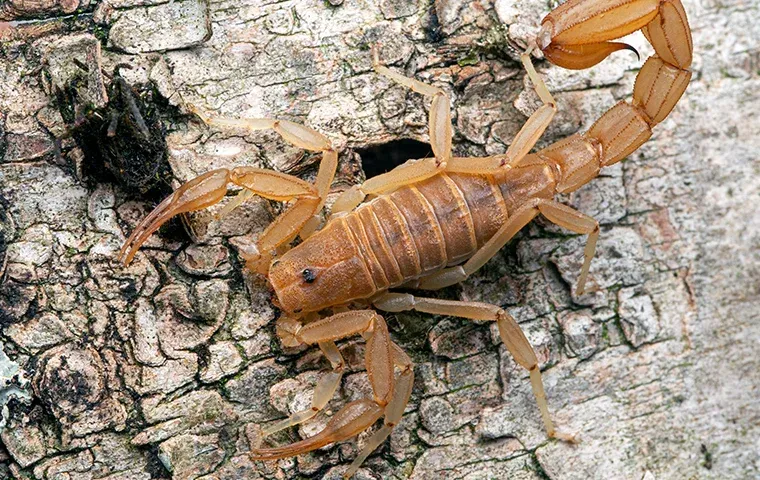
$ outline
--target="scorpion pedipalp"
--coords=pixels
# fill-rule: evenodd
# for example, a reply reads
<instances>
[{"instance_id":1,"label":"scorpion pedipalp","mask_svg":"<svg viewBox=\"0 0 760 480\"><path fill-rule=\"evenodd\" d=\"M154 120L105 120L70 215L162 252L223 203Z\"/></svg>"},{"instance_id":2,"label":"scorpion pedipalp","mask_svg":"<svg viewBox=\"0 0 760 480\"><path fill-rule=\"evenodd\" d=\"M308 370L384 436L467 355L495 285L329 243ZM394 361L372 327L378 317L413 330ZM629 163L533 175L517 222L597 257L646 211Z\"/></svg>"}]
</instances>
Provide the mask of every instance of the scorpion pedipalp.
<instances>
[{"instance_id":1,"label":"scorpion pedipalp","mask_svg":"<svg viewBox=\"0 0 760 480\"><path fill-rule=\"evenodd\" d=\"M232 183L245 189L222 213L225 214L255 194L271 200L284 201L295 200L288 210L271 224L260 237L256 245L261 258L247 259L250 265L256 265L261 273L265 273L272 251L295 237L323 206L337 167L337 154L326 137L311 128L292 122L265 118L261 119L238 120L207 116L194 107L188 108L208 124L247 129L252 131L272 129L288 142L305 149L322 152L322 160L315 184L311 185L296 177L270 170L250 167L237 167L231 170L225 169L214 170L193 179L183 185L154 209L135 229L124 245L120 253L120 259L124 264L128 264L144 241L172 216L205 208L222 200L227 192L227 184Z\"/></svg>"},{"instance_id":2,"label":"scorpion pedipalp","mask_svg":"<svg viewBox=\"0 0 760 480\"><path fill-rule=\"evenodd\" d=\"M331 443L338 442L352 437L365 430L377 421L383 415L383 409L370 399L361 399L348 404L333 416L322 431L313 436L298 442L281 447L253 449L250 455L252 460L274 460L298 455L312 451Z\"/></svg>"},{"instance_id":3,"label":"scorpion pedipalp","mask_svg":"<svg viewBox=\"0 0 760 480\"><path fill-rule=\"evenodd\" d=\"M227 190L226 186L229 181L229 170L221 169L208 172L183 185L163 201L146 217L138 225L124 244L120 252L119 260L126 265L130 263L137 251L147 238L172 217L178 214L205 208L218 202L223 198Z\"/></svg>"}]
</instances>

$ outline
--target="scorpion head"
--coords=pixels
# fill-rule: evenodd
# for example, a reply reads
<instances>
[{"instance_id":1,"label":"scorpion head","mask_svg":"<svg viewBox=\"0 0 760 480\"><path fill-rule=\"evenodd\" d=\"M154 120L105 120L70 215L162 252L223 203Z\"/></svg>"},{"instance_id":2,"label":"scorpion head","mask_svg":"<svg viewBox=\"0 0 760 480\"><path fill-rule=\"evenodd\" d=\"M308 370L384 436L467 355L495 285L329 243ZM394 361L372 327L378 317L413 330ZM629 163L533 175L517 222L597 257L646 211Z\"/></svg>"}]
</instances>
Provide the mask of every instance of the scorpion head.
<instances>
[{"instance_id":1,"label":"scorpion head","mask_svg":"<svg viewBox=\"0 0 760 480\"><path fill-rule=\"evenodd\" d=\"M342 304L356 298L366 297L374 292L374 285L367 269L358 252L352 237L341 222L333 222L271 263L269 270L269 280L275 291L282 309L291 313L318 311L327 307Z\"/></svg>"}]
</instances>

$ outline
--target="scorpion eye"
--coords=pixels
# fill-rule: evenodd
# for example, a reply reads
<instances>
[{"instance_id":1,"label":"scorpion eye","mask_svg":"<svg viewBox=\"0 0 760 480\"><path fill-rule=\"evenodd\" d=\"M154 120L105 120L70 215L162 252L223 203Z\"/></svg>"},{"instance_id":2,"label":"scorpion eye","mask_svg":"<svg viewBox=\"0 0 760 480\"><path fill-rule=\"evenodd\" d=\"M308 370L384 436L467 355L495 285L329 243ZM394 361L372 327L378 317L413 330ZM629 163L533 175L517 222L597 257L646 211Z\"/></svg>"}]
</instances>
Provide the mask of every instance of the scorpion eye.
<instances>
[{"instance_id":1,"label":"scorpion eye","mask_svg":"<svg viewBox=\"0 0 760 480\"><path fill-rule=\"evenodd\" d=\"M303 280L307 283L312 283L316 280L316 276L315 272L310 269L307 268L302 271Z\"/></svg>"}]
</instances>

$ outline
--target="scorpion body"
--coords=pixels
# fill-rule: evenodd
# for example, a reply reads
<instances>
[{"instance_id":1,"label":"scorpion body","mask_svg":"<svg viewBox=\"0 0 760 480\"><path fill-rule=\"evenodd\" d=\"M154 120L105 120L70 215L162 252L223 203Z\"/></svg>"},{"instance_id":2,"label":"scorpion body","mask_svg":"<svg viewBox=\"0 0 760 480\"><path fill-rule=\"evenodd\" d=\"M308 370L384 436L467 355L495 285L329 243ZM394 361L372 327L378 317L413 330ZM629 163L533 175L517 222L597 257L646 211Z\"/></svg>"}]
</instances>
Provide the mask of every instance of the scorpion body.
<instances>
[{"instance_id":1,"label":"scorpion body","mask_svg":"<svg viewBox=\"0 0 760 480\"><path fill-rule=\"evenodd\" d=\"M315 184L274 171L248 167L213 170L182 185L139 224L121 250L122 262L130 262L143 242L163 223L176 214L204 208L223 200L229 183L242 187L240 194L225 206L223 214L256 195L293 204L260 235L253 250L240 252L248 267L268 277L283 312L276 329L284 346L318 345L333 367L316 384L310 408L264 428L262 437L300 423L322 410L340 385L345 363L334 341L359 334L366 340L365 365L374 395L346 404L317 435L287 446L262 449L256 441L250 453L255 460L271 460L301 454L356 435L384 417L383 425L371 436L345 475L352 476L367 456L381 444L401 418L413 388L413 362L391 339L384 319L372 308L392 312L411 310L497 323L502 341L518 363L527 370L548 436L574 442L574 436L556 430L550 417L536 354L513 317L500 307L478 302L457 302L388 291L398 286L432 291L461 281L476 271L538 214L575 233L588 235L577 291L582 293L599 232L598 221L552 199L556 194L574 191L597 176L601 169L622 160L650 138L653 127L669 115L689 83L692 48L690 29L680 0L569 0L543 19L535 44L520 57L542 103L519 132L504 155L480 158L453 157L449 98L441 89L399 74L381 65L377 48L372 53L376 72L431 99L429 127L434 158L411 161L344 192L332 205L332 217L317 231L321 211L337 166L337 153L327 138L311 128L289 121L269 119L229 119L210 117L194 109L207 125L255 130L271 129L296 146L323 154ZM531 50L539 48L550 61L565 68L580 69L593 66L614 51L631 47L613 40L640 29L657 52L644 63L637 77L631 102L621 101L601 116L587 132L575 134L534 153L529 153L556 113L556 103L531 63ZM305 240L301 244L277 256L298 234ZM320 313L330 308L333 313L321 319Z\"/></svg>"},{"instance_id":2,"label":"scorpion body","mask_svg":"<svg viewBox=\"0 0 760 480\"><path fill-rule=\"evenodd\" d=\"M556 183L551 170L544 165L530 165L497 175L470 175L455 173L441 173L420 182L377 197L345 215L337 217L303 243L285 253L270 269L269 277L283 309L290 312L315 311L348 301L372 297L391 288L402 286L470 258L487 243L512 214L532 198L550 199L553 195ZM299 288L304 281L310 285L308 289Z\"/></svg>"}]
</instances>

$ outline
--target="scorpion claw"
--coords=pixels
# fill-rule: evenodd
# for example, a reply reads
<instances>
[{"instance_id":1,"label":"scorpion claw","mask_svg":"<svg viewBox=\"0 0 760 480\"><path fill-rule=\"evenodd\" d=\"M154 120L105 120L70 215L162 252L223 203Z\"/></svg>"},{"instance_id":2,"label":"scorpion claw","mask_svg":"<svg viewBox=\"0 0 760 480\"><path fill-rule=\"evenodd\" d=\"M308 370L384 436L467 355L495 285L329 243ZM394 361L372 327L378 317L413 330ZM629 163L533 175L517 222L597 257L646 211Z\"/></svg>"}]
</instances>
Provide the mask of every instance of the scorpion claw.
<instances>
[{"instance_id":1,"label":"scorpion claw","mask_svg":"<svg viewBox=\"0 0 760 480\"><path fill-rule=\"evenodd\" d=\"M122 247L119 256L119 260L126 265L130 263L137 251L150 235L172 217L178 214L201 209L219 202L224 196L226 192L226 186L229 181L229 171L225 169L211 171L192 180L183 185L164 200L144 219L138 225Z\"/></svg>"},{"instance_id":2,"label":"scorpion claw","mask_svg":"<svg viewBox=\"0 0 760 480\"><path fill-rule=\"evenodd\" d=\"M275 460L305 453L315 450L331 443L342 441L354 436L373 425L383 415L383 409L373 401L366 398L349 403L331 418L324 430L309 438L286 446L273 448L255 449L251 450L251 459L264 461Z\"/></svg>"}]
</instances>

